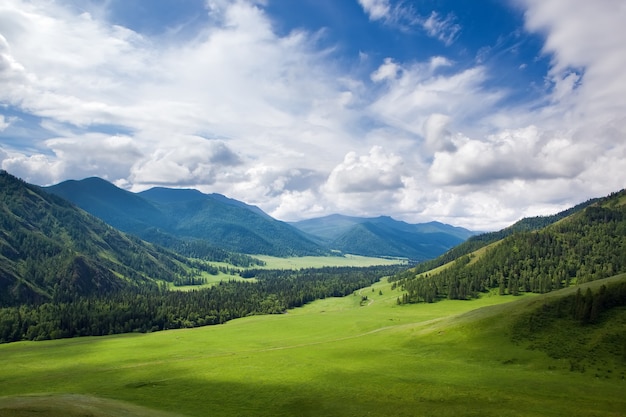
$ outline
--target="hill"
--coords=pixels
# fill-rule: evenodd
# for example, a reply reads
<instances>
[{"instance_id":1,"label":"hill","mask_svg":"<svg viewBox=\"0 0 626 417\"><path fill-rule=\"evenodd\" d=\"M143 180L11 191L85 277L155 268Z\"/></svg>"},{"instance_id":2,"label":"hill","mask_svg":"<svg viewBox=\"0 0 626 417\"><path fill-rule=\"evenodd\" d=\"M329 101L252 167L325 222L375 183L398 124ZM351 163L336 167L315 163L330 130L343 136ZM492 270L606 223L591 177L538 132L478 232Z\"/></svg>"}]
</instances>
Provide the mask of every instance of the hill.
<instances>
[{"instance_id":1,"label":"hill","mask_svg":"<svg viewBox=\"0 0 626 417\"><path fill-rule=\"evenodd\" d=\"M275 220L258 208L218 194L206 194L191 189L171 189L158 187L139 193L133 193L123 190L100 178L89 178L79 181L67 181L43 189L68 200L120 230L137 235L143 239L169 248L185 255L216 260L230 257L225 251L280 256L324 255L327 251L306 237L303 233L283 222Z\"/></svg>"},{"instance_id":2,"label":"hill","mask_svg":"<svg viewBox=\"0 0 626 417\"><path fill-rule=\"evenodd\" d=\"M351 217L336 214L328 216L291 223L296 227L305 232L318 238L320 242L324 242L329 248L343 252L367 256L381 256L404 257L419 261L430 259L439 255L462 242L475 233L463 228L452 226L437 222L413 224L395 220L387 216L372 218Z\"/></svg>"},{"instance_id":3,"label":"hill","mask_svg":"<svg viewBox=\"0 0 626 417\"><path fill-rule=\"evenodd\" d=\"M579 211L591 205L601 199L595 198L582 203L553 215L524 218L518 221L512 225L499 231L477 234L468 238L466 241L454 247L447 252L436 258L422 263L415 268L416 273L425 272L441 266L465 255L469 254L503 239L517 232L533 231L546 227Z\"/></svg>"},{"instance_id":4,"label":"hill","mask_svg":"<svg viewBox=\"0 0 626 417\"><path fill-rule=\"evenodd\" d=\"M0 176L0 306L68 299L76 296L114 292L128 287L155 286L161 281L172 281L178 277L188 275L193 265L185 258L122 233L64 200L1 171Z\"/></svg>"},{"instance_id":5,"label":"hill","mask_svg":"<svg viewBox=\"0 0 626 417\"><path fill-rule=\"evenodd\" d=\"M538 230L515 230L502 239L478 252L462 255L448 263L448 267L430 271L421 266L398 275L394 279L407 291L402 302L432 302L443 298L456 299L474 298L483 292L496 288L500 294L518 294L526 292L543 293L568 286L573 283L584 283L626 271L626 190L604 197L583 208L571 211L569 215Z\"/></svg>"}]
</instances>

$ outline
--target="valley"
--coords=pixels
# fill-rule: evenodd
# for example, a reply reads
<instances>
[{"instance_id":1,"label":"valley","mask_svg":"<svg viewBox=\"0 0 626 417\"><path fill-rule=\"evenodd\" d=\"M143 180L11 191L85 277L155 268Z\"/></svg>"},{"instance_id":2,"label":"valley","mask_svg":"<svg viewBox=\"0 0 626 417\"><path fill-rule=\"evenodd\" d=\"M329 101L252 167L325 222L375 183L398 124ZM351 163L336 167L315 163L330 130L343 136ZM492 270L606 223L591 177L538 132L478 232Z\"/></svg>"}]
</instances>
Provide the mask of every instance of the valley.
<instances>
[{"instance_id":1,"label":"valley","mask_svg":"<svg viewBox=\"0 0 626 417\"><path fill-rule=\"evenodd\" d=\"M152 0L0 0L0 417L626 417L626 24L626 0L504 0L479 2L446 0Z\"/></svg>"},{"instance_id":2,"label":"valley","mask_svg":"<svg viewBox=\"0 0 626 417\"><path fill-rule=\"evenodd\" d=\"M0 347L0 416L240 416L322 415L327 416L545 416L625 415L626 407L626 203L625 190L580 205L554 216L522 220L504 231L474 236L431 261L415 264L404 258L351 255L283 257L233 252L183 237L169 236L177 243L168 249L119 230L58 197L3 173L0 221ZM206 250L204 258L187 257L181 249ZM395 231L416 226L390 223ZM161 198L172 195L173 190L159 190ZM445 226L433 224L426 227L438 230ZM373 220L359 219L357 227ZM246 217L259 212L247 208ZM198 216L205 225L206 212Z\"/></svg>"},{"instance_id":3,"label":"valley","mask_svg":"<svg viewBox=\"0 0 626 417\"><path fill-rule=\"evenodd\" d=\"M363 290L374 302L363 308L357 295L321 300L280 315L258 316L233 320L223 325L154 333L0 344L0 366L3 370L0 382L0 415L40 416L48 406L48 415L83 415L76 411L76 397L87 404L100 403L99 416L113 416L121 406L133 415L194 416L279 416L302 415L353 416L365 415L424 416L480 415L485 416L555 416L622 415L626 409L624 363L610 366L597 376L598 370L572 371L567 360L555 359L512 338L513 323L548 297L560 297L559 293L516 297L487 294L474 301L451 300L433 304L397 305L398 292L385 279ZM29 407L20 406L19 396L36 395ZM605 354L595 357L605 369L611 358ZM624 274L601 282L626 282ZM624 310L611 318L625 324ZM584 285L599 287L600 281Z\"/></svg>"}]
</instances>

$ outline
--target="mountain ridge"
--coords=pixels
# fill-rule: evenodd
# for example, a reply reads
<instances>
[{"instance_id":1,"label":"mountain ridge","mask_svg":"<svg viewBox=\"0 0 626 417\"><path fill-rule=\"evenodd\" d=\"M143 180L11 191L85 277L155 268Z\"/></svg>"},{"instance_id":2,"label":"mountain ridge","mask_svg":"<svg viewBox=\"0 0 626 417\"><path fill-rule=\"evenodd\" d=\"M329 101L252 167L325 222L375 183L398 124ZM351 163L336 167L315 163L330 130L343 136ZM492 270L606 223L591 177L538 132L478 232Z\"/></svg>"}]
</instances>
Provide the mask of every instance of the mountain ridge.
<instances>
[{"instance_id":1,"label":"mountain ridge","mask_svg":"<svg viewBox=\"0 0 626 417\"><path fill-rule=\"evenodd\" d=\"M202 253L202 245L208 244L234 252L281 256L326 255L339 253L381 257L398 257L421 261L435 257L475 234L466 229L437 222L411 224L384 216L369 218L352 217L336 214L321 218L289 223L278 221L257 207L216 193L206 194L194 189L181 189L158 187L136 193L123 190L103 179L92 177L81 180L69 180L43 189L67 199L113 226L146 240L172 249L185 248L184 255Z\"/></svg>"},{"instance_id":2,"label":"mountain ridge","mask_svg":"<svg viewBox=\"0 0 626 417\"><path fill-rule=\"evenodd\" d=\"M367 256L375 256L383 253L387 256L404 257L419 261L433 258L443 253L476 233L463 228L433 221L425 223L412 224L396 220L389 216L368 217L357 217L332 214L332 215L290 223L296 227L317 237L320 241L325 243L332 249L344 252Z\"/></svg>"},{"instance_id":3,"label":"mountain ridge","mask_svg":"<svg viewBox=\"0 0 626 417\"><path fill-rule=\"evenodd\" d=\"M197 190L157 187L138 193L123 190L103 179L93 177L85 180L70 180L42 189L65 198L120 230L137 235L143 239L172 248L194 246L194 253L199 253L206 244L234 252L280 256L324 255L328 252L300 232L285 223L272 218L257 207L246 204L219 194L205 194Z\"/></svg>"}]
</instances>

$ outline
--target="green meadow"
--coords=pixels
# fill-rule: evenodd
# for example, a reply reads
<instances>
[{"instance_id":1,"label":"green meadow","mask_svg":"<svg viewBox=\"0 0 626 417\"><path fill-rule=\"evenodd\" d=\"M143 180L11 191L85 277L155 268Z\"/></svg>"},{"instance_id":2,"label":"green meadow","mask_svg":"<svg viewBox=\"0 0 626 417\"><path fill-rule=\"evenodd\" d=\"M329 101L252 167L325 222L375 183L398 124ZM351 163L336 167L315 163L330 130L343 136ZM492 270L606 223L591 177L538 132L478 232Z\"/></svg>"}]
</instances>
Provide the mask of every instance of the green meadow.
<instances>
[{"instance_id":1,"label":"green meadow","mask_svg":"<svg viewBox=\"0 0 626 417\"><path fill-rule=\"evenodd\" d=\"M346 254L342 256L318 256L288 257L282 258L264 255L255 255L254 257L263 261L267 264L262 268L271 269L291 269L310 268L333 267L367 267L371 266L401 264L406 263L405 260L397 258L380 258Z\"/></svg>"},{"instance_id":2,"label":"green meadow","mask_svg":"<svg viewBox=\"0 0 626 417\"><path fill-rule=\"evenodd\" d=\"M271 269L294 270L306 268L341 267L366 267L382 265L388 265L405 264L406 260L395 258L385 258L369 257L357 255L346 254L342 256L319 256L287 257L283 258L266 255L255 255L254 257L263 261L266 265L253 267L249 269ZM204 272L201 274L206 283L199 285L192 285L176 286L172 283L163 282L171 290L184 291L213 286L222 281L229 281L231 280L255 282L256 278L243 278L237 274L228 274L221 271L215 275ZM231 264L219 262L207 262L217 268L221 267L225 268L238 269Z\"/></svg>"},{"instance_id":3,"label":"green meadow","mask_svg":"<svg viewBox=\"0 0 626 417\"><path fill-rule=\"evenodd\" d=\"M568 360L552 358L542 351L529 349L528 343L512 342L511 327L517 317L558 293L517 297L488 294L475 301L444 301L432 304L397 305L396 300L400 293L384 280L345 297L324 299L280 315L246 317L217 326L143 334L77 338L42 342L22 342L0 345L0 416L388 416L626 416L626 383L623 378L624 364L614 364L600 376L591 371L571 371ZM626 322L624 311L614 318ZM612 280L625 280L625 275Z\"/></svg>"}]
</instances>

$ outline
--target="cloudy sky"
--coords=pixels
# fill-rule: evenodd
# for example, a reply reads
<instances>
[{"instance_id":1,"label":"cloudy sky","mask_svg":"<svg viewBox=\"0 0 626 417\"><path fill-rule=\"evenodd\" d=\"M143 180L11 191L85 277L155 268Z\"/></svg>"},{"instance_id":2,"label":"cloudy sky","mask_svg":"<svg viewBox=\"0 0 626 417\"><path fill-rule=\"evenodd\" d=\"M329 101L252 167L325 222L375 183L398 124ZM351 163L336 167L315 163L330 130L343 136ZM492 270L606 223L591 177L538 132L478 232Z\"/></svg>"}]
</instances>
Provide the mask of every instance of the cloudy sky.
<instances>
[{"instance_id":1,"label":"cloudy sky","mask_svg":"<svg viewBox=\"0 0 626 417\"><path fill-rule=\"evenodd\" d=\"M31 183L45 185L97 175L134 192L154 186L183 187L218 193L258 206L277 219L291 221L337 213L361 216L387 215L413 223L435 220L479 230L496 230L526 216L554 213L592 197L602 196L626 186L626 3L622 0L273 0L1 0L0 5L0 166Z\"/></svg>"}]
</instances>

